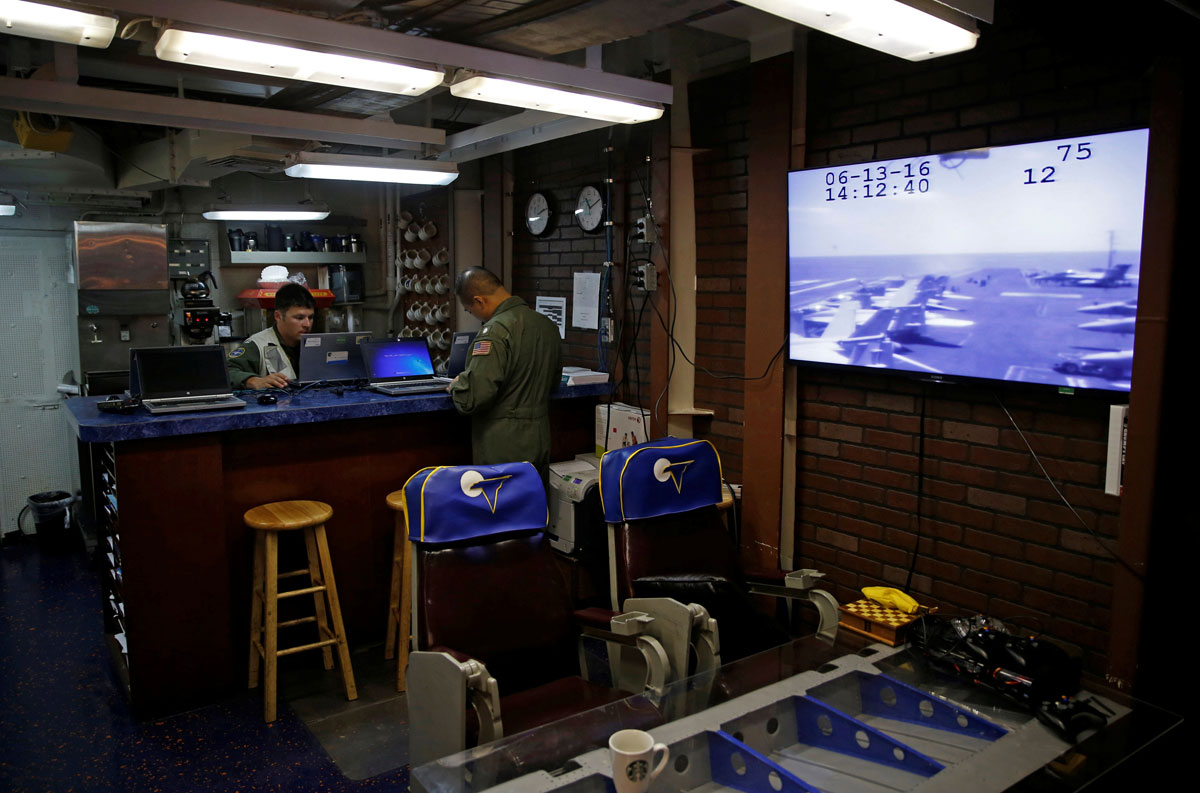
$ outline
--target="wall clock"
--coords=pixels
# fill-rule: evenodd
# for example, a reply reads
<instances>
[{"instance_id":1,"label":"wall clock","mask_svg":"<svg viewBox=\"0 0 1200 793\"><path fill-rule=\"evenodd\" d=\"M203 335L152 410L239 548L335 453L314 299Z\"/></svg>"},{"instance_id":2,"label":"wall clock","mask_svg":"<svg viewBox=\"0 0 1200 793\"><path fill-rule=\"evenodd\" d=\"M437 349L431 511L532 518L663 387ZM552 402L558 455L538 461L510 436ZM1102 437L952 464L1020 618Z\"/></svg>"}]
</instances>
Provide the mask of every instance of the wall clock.
<instances>
[{"instance_id":1,"label":"wall clock","mask_svg":"<svg viewBox=\"0 0 1200 793\"><path fill-rule=\"evenodd\" d=\"M542 192L534 192L528 198L525 206L524 217L524 222L529 232L535 236L543 236L549 232L552 224L553 210L553 203L551 198Z\"/></svg>"},{"instance_id":2,"label":"wall clock","mask_svg":"<svg viewBox=\"0 0 1200 793\"><path fill-rule=\"evenodd\" d=\"M605 219L605 207L604 196L599 187L593 185L589 185L582 188L579 193L574 212L575 219L579 226L586 232L595 232L601 228Z\"/></svg>"}]
</instances>

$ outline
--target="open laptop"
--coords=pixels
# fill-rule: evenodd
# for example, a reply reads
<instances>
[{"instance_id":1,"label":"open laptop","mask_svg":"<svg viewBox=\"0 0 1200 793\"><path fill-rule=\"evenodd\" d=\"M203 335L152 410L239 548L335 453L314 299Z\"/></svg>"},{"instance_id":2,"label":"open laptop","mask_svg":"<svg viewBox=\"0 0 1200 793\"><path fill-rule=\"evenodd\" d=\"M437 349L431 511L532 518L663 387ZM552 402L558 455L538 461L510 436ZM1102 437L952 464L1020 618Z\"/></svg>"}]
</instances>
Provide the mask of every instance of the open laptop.
<instances>
[{"instance_id":1,"label":"open laptop","mask_svg":"<svg viewBox=\"0 0 1200 793\"><path fill-rule=\"evenodd\" d=\"M302 385L323 381L334 382L344 382L364 379L366 375L359 343L372 337L370 332L307 333L301 337L300 348L298 382Z\"/></svg>"},{"instance_id":2,"label":"open laptop","mask_svg":"<svg viewBox=\"0 0 1200 793\"><path fill-rule=\"evenodd\" d=\"M220 345L138 348L132 351L143 405L153 414L195 411L246 408L246 403L233 395L226 364L225 353Z\"/></svg>"},{"instance_id":3,"label":"open laptop","mask_svg":"<svg viewBox=\"0 0 1200 793\"><path fill-rule=\"evenodd\" d=\"M407 338L395 340L365 340L360 346L371 390L394 396L418 393L444 391L451 379L434 376L434 369L426 341L421 338Z\"/></svg>"},{"instance_id":4,"label":"open laptop","mask_svg":"<svg viewBox=\"0 0 1200 793\"><path fill-rule=\"evenodd\" d=\"M473 341L477 335L475 331L453 332L447 373L450 378L454 378L463 372L466 366L466 362L472 346Z\"/></svg>"}]
</instances>

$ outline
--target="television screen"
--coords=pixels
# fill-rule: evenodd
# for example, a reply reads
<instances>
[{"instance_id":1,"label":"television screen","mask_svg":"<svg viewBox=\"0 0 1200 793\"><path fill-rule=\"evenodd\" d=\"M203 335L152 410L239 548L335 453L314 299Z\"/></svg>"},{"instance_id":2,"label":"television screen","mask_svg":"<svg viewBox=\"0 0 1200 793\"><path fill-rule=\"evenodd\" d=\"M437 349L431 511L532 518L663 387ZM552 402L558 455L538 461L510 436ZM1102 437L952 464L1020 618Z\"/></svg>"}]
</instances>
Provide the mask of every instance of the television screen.
<instances>
[{"instance_id":1,"label":"television screen","mask_svg":"<svg viewBox=\"0 0 1200 793\"><path fill-rule=\"evenodd\" d=\"M793 361L884 368L947 377L969 377L1118 391L1129 391L1140 263L1148 129L789 172L788 180L789 232L789 356Z\"/></svg>"}]
</instances>

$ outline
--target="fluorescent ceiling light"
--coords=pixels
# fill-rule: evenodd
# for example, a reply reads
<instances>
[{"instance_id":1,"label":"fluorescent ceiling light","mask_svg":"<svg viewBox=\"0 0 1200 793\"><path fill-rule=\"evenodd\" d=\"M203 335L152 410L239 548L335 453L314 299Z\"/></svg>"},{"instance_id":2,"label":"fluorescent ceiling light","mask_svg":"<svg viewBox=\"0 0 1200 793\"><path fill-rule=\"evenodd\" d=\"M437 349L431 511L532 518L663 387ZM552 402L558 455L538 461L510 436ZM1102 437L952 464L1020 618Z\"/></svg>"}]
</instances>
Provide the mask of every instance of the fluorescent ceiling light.
<instances>
[{"instance_id":1,"label":"fluorescent ceiling light","mask_svg":"<svg viewBox=\"0 0 1200 793\"><path fill-rule=\"evenodd\" d=\"M450 90L454 96L518 107L592 119L631 124L658 119L663 113L663 107L620 100L509 79L477 75L452 84Z\"/></svg>"},{"instance_id":2,"label":"fluorescent ceiling light","mask_svg":"<svg viewBox=\"0 0 1200 793\"><path fill-rule=\"evenodd\" d=\"M212 220L241 221L313 221L326 219L330 213L327 205L314 203L305 205L293 204L282 205L270 204L243 205L237 204L213 204L206 207L202 214L205 219Z\"/></svg>"},{"instance_id":3,"label":"fluorescent ceiling light","mask_svg":"<svg viewBox=\"0 0 1200 793\"><path fill-rule=\"evenodd\" d=\"M458 167L453 163L437 161L309 152L301 152L287 157L285 173L291 177L429 185L448 185L458 177Z\"/></svg>"},{"instance_id":4,"label":"fluorescent ceiling light","mask_svg":"<svg viewBox=\"0 0 1200 793\"><path fill-rule=\"evenodd\" d=\"M9 195L0 196L0 216L14 216L17 210L15 199Z\"/></svg>"},{"instance_id":5,"label":"fluorescent ceiling light","mask_svg":"<svg viewBox=\"0 0 1200 793\"><path fill-rule=\"evenodd\" d=\"M0 0L0 31L19 36L105 49L109 45L116 31L117 18L21 0Z\"/></svg>"},{"instance_id":6,"label":"fluorescent ceiling light","mask_svg":"<svg viewBox=\"0 0 1200 793\"><path fill-rule=\"evenodd\" d=\"M739 0L744 4L873 49L912 61L919 61L972 49L979 37L972 18L931 0ZM948 19L960 19L958 24Z\"/></svg>"},{"instance_id":7,"label":"fluorescent ceiling light","mask_svg":"<svg viewBox=\"0 0 1200 793\"><path fill-rule=\"evenodd\" d=\"M163 30L155 46L156 57L168 61L276 77L412 96L420 95L443 82L444 74L441 70L414 67L392 62L323 52L229 36L171 28Z\"/></svg>"}]
</instances>

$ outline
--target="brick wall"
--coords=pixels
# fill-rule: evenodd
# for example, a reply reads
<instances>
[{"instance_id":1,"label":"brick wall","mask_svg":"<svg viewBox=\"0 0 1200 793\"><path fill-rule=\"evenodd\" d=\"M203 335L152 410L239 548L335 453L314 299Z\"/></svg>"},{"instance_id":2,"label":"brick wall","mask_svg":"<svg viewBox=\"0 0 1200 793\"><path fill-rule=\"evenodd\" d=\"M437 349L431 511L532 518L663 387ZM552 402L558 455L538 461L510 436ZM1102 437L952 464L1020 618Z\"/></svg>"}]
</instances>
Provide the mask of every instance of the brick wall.
<instances>
[{"instance_id":1,"label":"brick wall","mask_svg":"<svg viewBox=\"0 0 1200 793\"><path fill-rule=\"evenodd\" d=\"M796 546L796 566L812 565L827 571L838 599L856 599L858 587L881 583L903 585L916 541L918 496L924 520L912 588L918 599L954 612L980 612L1016 619L1077 650L1090 673L1103 674L1115 563L1057 497L996 400L1004 400L1053 479L1089 526L1114 546L1119 500L1102 494L1108 406L1099 401L1003 387L923 386L884 374L832 372L801 369ZM811 38L809 121L807 158L810 166L856 162L1123 129L1148 123L1150 54L1134 35L1118 51L1083 41L1077 30L1067 37L1068 21L998 3L996 25L985 29L976 51L912 65L816 34ZM921 404L925 407L923 456L921 449Z\"/></svg>"},{"instance_id":2,"label":"brick wall","mask_svg":"<svg viewBox=\"0 0 1200 793\"><path fill-rule=\"evenodd\" d=\"M747 162L749 149L747 130L749 99L744 73L737 72L693 83L689 92L693 147L705 150L693 159L696 221L696 300L697 304L695 406L714 410L712 419L697 418L694 422L695 436L712 441L720 454L726 478L735 483L742 480L744 401L744 350L746 319Z\"/></svg>"},{"instance_id":3,"label":"brick wall","mask_svg":"<svg viewBox=\"0 0 1200 793\"><path fill-rule=\"evenodd\" d=\"M1043 476L1021 437L1018 426L1059 489L1074 506L1081 519L1111 545L1115 544L1119 499L1103 494L1108 407L1101 401L1046 396L996 387L920 385L883 374L802 371L798 481L797 563L826 570L839 600L857 599L859 587L882 584L904 586L917 542L918 493L922 493L919 552L911 587L918 599L954 612L978 612L1012 618L1087 652L1092 671L1098 674L1110 615L1113 560L1079 523ZM1000 401L1009 409L1016 426L1007 418Z\"/></svg>"},{"instance_id":4,"label":"brick wall","mask_svg":"<svg viewBox=\"0 0 1200 793\"><path fill-rule=\"evenodd\" d=\"M611 212L614 222L612 242L614 316L623 319L615 328L621 343L620 356L612 344L605 349L605 366L619 372L617 398L625 402L648 404L654 402L650 390L650 323L655 321L652 308L644 309L637 341L632 334L646 293L624 287L629 268L627 257L644 255L644 246L635 246L628 254L625 243L637 217L646 212L642 189L650 190L646 156L653 127L645 124L632 127L621 125L518 150L513 159L516 210L513 290L531 303L537 295L566 297L567 301L567 327L564 345L564 364L598 369L601 362L596 331L571 328L574 273L603 271L603 262L610 260L604 233L586 233L578 227L573 214L579 192L588 183L601 187L612 168ZM529 194L539 190L554 200L553 230L543 237L532 237L519 218Z\"/></svg>"}]
</instances>

